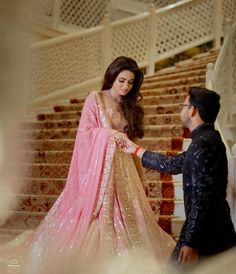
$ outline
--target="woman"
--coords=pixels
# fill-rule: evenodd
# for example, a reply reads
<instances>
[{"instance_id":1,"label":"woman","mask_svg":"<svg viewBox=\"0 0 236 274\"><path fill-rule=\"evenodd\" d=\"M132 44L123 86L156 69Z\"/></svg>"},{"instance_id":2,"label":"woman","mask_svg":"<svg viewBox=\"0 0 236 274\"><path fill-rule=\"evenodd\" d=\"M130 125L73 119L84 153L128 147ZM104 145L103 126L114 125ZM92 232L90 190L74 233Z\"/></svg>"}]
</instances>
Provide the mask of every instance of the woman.
<instances>
[{"instance_id":1,"label":"woman","mask_svg":"<svg viewBox=\"0 0 236 274\"><path fill-rule=\"evenodd\" d=\"M52 264L52 260L69 260L81 274L91 258L101 261L116 255L126 254L129 250L135 253L143 252L148 256L153 256L161 262L167 260L175 244L173 239L159 227L148 202L132 156L125 154L118 149L116 141L122 142L123 134L127 134L129 138L134 139L143 137L143 119L144 113L142 107L137 103L141 99L140 90L143 79L143 74L133 59L121 56L115 59L106 70L103 82L102 91L94 91L87 96L83 109L77 134L69 172L65 188L43 221L33 234L24 245L30 251L25 273L30 273L32 268L40 271L43 267L47 268L51 266L54 271L56 266ZM62 264L67 265L65 271L68 271L68 264ZM60 264L59 269L63 270Z\"/></svg>"}]
</instances>

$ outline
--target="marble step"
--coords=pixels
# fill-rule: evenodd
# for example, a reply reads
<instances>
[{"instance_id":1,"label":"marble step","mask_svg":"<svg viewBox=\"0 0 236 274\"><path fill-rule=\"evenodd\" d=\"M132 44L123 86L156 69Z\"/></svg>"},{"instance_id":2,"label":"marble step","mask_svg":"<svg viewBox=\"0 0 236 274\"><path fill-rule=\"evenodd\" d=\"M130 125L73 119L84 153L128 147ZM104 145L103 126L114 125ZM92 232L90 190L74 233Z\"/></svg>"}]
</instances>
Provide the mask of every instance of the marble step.
<instances>
[{"instance_id":1,"label":"marble step","mask_svg":"<svg viewBox=\"0 0 236 274\"><path fill-rule=\"evenodd\" d=\"M180 79L169 80L163 81L159 81L152 83L146 83L142 85L141 90L151 89L165 87L176 86L188 84L202 83L205 82L205 75L199 75L201 76L196 76Z\"/></svg>"}]
</instances>

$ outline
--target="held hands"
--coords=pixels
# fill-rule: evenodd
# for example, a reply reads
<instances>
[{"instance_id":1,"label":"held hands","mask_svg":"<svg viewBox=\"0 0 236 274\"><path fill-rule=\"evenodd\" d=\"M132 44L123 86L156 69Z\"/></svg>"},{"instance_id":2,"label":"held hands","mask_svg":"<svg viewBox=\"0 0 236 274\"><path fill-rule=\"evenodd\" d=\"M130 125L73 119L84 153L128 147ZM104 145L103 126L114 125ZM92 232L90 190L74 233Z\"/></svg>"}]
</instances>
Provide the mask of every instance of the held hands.
<instances>
[{"instance_id":1,"label":"held hands","mask_svg":"<svg viewBox=\"0 0 236 274\"><path fill-rule=\"evenodd\" d=\"M116 132L114 136L116 142L119 148L124 152L128 154L133 154L135 151L137 147L137 145L130 140L129 139L126 134L120 132Z\"/></svg>"}]
</instances>

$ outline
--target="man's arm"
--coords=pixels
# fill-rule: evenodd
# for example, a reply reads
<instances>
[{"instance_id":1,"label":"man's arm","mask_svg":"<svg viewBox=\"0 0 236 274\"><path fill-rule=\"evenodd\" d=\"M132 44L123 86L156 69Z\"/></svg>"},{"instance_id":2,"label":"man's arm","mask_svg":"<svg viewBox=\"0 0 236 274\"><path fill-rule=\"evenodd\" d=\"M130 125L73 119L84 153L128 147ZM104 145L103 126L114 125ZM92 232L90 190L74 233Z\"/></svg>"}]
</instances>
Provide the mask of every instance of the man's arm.
<instances>
[{"instance_id":1,"label":"man's arm","mask_svg":"<svg viewBox=\"0 0 236 274\"><path fill-rule=\"evenodd\" d=\"M141 159L142 164L144 167L164 172L172 174L177 174L182 173L183 162L185 157L186 152L184 152L176 156L167 156L159 153L146 150L141 147L140 147L133 142L127 138L124 145L124 140L122 140L116 139L117 143L122 150L123 152L137 156Z\"/></svg>"},{"instance_id":2,"label":"man's arm","mask_svg":"<svg viewBox=\"0 0 236 274\"><path fill-rule=\"evenodd\" d=\"M149 151L147 150L143 153L142 158L142 165L147 168L154 169L159 171L168 173L173 174L177 174L182 173L183 167L183 163L185 156L186 152L184 152L175 156L167 156L160 153Z\"/></svg>"}]
</instances>

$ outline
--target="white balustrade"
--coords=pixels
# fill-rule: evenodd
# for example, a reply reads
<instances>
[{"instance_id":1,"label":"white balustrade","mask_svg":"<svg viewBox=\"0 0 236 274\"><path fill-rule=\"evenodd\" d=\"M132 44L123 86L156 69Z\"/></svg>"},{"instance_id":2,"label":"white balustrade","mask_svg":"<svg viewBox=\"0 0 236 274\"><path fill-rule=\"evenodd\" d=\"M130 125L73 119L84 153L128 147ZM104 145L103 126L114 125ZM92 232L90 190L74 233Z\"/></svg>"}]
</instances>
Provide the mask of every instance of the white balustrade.
<instances>
[{"instance_id":1,"label":"white balustrade","mask_svg":"<svg viewBox=\"0 0 236 274\"><path fill-rule=\"evenodd\" d=\"M148 74L153 74L155 63L166 58L198 45L221 38L222 34L216 33L216 30L222 30L229 22L236 21L236 1L223 0L223 4L221 26L214 26L215 21L214 16L219 13L220 9L216 5L220 1L216 0L186 0L179 1L173 5L156 10L152 6L149 12L144 13L111 23L106 15L101 25L97 27L56 38L43 42L38 43L32 46L31 59L31 81L30 94L34 104L48 100L62 93L73 94L77 91L76 95L82 94L83 95L91 89L89 83L93 82L95 86L100 86L101 78L108 63L116 57L120 55L127 55L136 59L140 67L145 67ZM59 24L53 15L53 1L39 1L46 10L40 9L42 15L50 14L55 26L62 23L61 11ZM61 0L60 8L63 3L70 2ZM56 9L58 14L59 6Z\"/></svg>"}]
</instances>

